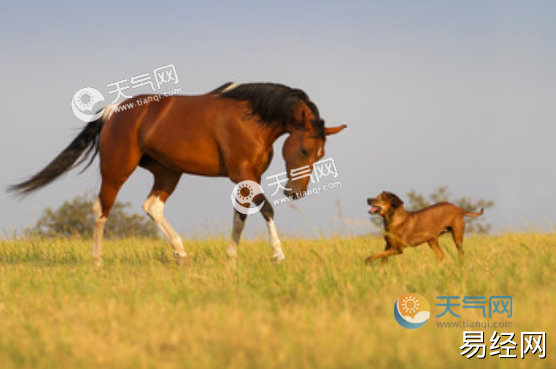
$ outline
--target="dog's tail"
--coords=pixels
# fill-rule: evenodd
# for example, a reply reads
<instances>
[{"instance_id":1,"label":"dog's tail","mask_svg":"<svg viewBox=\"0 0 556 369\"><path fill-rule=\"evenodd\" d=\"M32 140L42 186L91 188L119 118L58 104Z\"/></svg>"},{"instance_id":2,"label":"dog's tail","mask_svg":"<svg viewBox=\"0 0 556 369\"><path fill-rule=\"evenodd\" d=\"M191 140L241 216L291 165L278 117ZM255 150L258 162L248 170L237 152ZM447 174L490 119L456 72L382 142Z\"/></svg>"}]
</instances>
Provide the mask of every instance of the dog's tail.
<instances>
[{"instance_id":1,"label":"dog's tail","mask_svg":"<svg viewBox=\"0 0 556 369\"><path fill-rule=\"evenodd\" d=\"M464 215L467 216L471 217L475 217L483 215L484 211L484 210L482 207L481 210L478 212L469 212L465 211Z\"/></svg>"}]
</instances>

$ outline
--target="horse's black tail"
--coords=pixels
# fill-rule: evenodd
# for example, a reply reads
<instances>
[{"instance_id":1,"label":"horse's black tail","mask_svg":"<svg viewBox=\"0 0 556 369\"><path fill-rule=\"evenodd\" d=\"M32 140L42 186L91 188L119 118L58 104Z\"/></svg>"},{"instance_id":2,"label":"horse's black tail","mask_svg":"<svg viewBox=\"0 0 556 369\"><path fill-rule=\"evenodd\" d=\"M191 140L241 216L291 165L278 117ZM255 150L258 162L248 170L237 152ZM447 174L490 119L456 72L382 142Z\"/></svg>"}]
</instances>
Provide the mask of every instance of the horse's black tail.
<instances>
[{"instance_id":1,"label":"horse's black tail","mask_svg":"<svg viewBox=\"0 0 556 369\"><path fill-rule=\"evenodd\" d=\"M89 167L98 153L98 141L101 129L104 122L104 116L87 124L72 142L53 160L42 170L30 178L20 183L8 187L8 191L16 193L18 195L25 195L38 190L46 186L65 173L84 162L93 152L93 155L83 171Z\"/></svg>"}]
</instances>

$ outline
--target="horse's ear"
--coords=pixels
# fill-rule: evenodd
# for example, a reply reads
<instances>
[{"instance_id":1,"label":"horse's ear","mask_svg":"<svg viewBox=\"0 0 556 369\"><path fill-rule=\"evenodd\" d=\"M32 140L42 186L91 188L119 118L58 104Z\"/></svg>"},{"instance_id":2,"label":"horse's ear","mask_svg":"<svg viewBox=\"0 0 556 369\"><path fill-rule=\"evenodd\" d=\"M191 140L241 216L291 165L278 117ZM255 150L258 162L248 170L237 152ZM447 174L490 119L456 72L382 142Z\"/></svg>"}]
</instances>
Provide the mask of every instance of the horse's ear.
<instances>
[{"instance_id":1,"label":"horse's ear","mask_svg":"<svg viewBox=\"0 0 556 369\"><path fill-rule=\"evenodd\" d=\"M330 127L326 127L325 130L325 136L337 134L338 133L347 127L347 125L339 125L341 126Z\"/></svg>"},{"instance_id":2,"label":"horse's ear","mask_svg":"<svg viewBox=\"0 0 556 369\"><path fill-rule=\"evenodd\" d=\"M312 129L312 126L310 120L306 119L306 114L304 110L302 110L301 113L301 121L304 125L306 130L309 131L313 130Z\"/></svg>"}]
</instances>

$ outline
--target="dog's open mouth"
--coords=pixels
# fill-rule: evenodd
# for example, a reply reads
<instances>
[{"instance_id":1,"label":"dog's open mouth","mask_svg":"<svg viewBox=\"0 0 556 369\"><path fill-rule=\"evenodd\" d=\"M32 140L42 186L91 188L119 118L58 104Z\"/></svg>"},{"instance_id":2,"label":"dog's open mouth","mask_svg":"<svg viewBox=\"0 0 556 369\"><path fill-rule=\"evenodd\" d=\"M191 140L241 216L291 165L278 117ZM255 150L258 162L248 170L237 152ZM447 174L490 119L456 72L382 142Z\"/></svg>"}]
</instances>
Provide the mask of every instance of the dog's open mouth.
<instances>
[{"instance_id":1,"label":"dog's open mouth","mask_svg":"<svg viewBox=\"0 0 556 369\"><path fill-rule=\"evenodd\" d=\"M369 211L370 214L376 214L381 213L379 212L383 209L381 207L377 206L371 206L370 210Z\"/></svg>"}]
</instances>

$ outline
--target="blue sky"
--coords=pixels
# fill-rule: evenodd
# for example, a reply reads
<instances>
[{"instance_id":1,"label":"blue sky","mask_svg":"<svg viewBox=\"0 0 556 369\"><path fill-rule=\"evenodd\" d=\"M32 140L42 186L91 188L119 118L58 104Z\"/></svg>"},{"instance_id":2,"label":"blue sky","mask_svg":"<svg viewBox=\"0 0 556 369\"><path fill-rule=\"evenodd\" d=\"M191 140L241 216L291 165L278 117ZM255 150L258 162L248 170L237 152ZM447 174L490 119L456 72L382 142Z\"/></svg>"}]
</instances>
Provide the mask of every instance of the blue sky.
<instances>
[{"instance_id":1,"label":"blue sky","mask_svg":"<svg viewBox=\"0 0 556 369\"><path fill-rule=\"evenodd\" d=\"M304 89L319 107L328 125L348 124L347 130L329 140L326 153L336 161L342 187L296 202L299 212L284 205L276 207L277 223L281 232L314 235L316 230L341 230L337 203L359 232L370 232L365 198L385 189L404 195L412 189L425 193L446 184L454 195L495 200L497 204L485 217L500 230L526 228L551 229L556 220L556 177L550 165L555 157L556 85L556 3L549 1L451 1L266 2L262 1L146 2L96 3L54 2L20 2L0 5L0 98L3 116L0 126L1 186L5 186L33 174L64 148L83 125L72 114L69 102L76 91L84 87L95 87L108 96L107 84L144 73L170 63L176 66L183 94L201 94L228 81L244 82L273 81ZM200 235L229 227L232 213L229 198L231 184L228 180L185 176L167 206L167 218L185 235ZM78 176L76 171L30 198L19 201L1 192L0 229L20 228L34 223L45 206L55 207L77 195L98 189L99 175L96 163L87 173ZM122 190L118 199L131 202L138 213L152 183L149 173L138 170ZM261 216L252 216L247 224L249 235L266 231ZM285 170L280 151L281 140L275 146L276 155L268 175Z\"/></svg>"}]
</instances>

